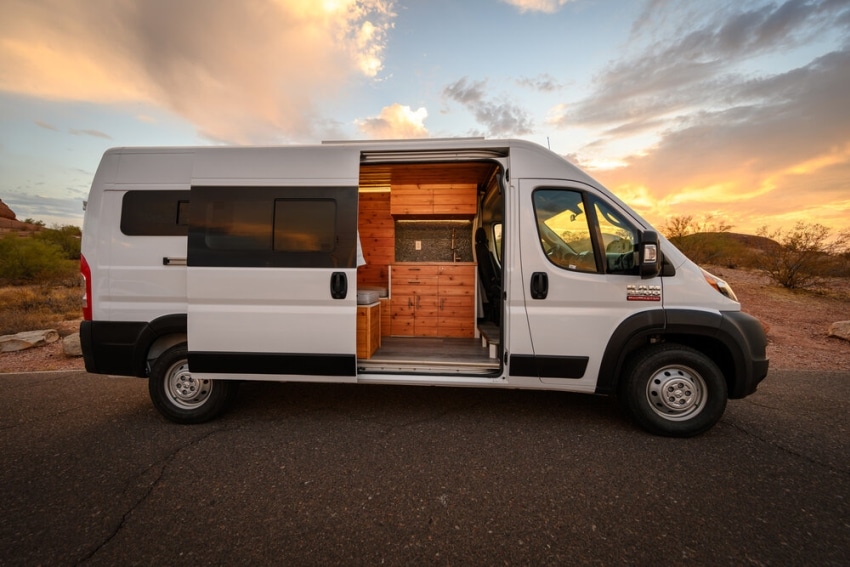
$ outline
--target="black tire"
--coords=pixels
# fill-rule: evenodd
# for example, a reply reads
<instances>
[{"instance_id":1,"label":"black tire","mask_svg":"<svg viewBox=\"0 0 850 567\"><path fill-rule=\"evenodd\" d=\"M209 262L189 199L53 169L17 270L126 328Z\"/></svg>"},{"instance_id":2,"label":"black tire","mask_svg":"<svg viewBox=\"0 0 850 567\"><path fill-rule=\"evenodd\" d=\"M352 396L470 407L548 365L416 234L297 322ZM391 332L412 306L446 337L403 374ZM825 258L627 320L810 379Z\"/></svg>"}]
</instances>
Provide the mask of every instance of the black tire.
<instances>
[{"instance_id":1,"label":"black tire","mask_svg":"<svg viewBox=\"0 0 850 567\"><path fill-rule=\"evenodd\" d=\"M673 437L689 437L701 434L715 425L725 412L728 396L727 385L720 369L709 357L694 349L676 344L658 344L643 350L632 360L620 389L620 396L626 410L641 427L654 434Z\"/></svg>"},{"instance_id":2,"label":"black tire","mask_svg":"<svg viewBox=\"0 0 850 567\"><path fill-rule=\"evenodd\" d=\"M227 410L234 400L238 389L238 382L222 380L195 380L188 369L187 346L184 342L165 351L152 366L149 381L149 394L155 408L165 417L171 421L182 424L198 424L214 419Z\"/></svg>"}]
</instances>

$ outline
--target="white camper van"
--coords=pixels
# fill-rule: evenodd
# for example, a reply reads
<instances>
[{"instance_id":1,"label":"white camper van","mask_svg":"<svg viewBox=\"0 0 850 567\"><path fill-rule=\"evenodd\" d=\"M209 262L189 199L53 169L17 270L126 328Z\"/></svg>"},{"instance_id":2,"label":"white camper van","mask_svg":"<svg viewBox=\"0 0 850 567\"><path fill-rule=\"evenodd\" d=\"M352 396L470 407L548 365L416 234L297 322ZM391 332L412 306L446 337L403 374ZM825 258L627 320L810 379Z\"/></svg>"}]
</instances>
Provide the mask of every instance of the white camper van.
<instances>
[{"instance_id":1,"label":"white camper van","mask_svg":"<svg viewBox=\"0 0 850 567\"><path fill-rule=\"evenodd\" d=\"M658 435L691 436L711 428L722 416L728 399L750 395L767 373L766 340L759 322L743 313L729 285L697 267L618 198L566 160L538 145L518 140L434 139L427 140L335 142L314 146L165 148L117 148L105 152L93 182L85 215L82 250L87 299L80 333L88 372L148 378L152 403L168 420L193 424L217 417L232 403L239 380L263 380L541 389L618 395L637 424Z\"/></svg>"}]
</instances>

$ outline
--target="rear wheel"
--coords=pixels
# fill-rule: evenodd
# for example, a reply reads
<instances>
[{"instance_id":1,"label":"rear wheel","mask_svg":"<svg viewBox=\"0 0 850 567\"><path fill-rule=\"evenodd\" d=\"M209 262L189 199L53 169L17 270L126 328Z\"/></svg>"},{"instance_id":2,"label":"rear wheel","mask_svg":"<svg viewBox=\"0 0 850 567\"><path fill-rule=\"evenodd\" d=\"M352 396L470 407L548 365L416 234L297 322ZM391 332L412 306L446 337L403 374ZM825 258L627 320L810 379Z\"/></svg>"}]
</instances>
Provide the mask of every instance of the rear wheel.
<instances>
[{"instance_id":1,"label":"rear wheel","mask_svg":"<svg viewBox=\"0 0 850 567\"><path fill-rule=\"evenodd\" d=\"M195 424L211 420L223 413L233 403L238 387L238 382L218 380L201 380L193 377L188 367L187 345L183 343L169 349L160 356L152 366L149 381L149 393L154 406L162 415L173 422L185 424Z\"/></svg>"},{"instance_id":2,"label":"rear wheel","mask_svg":"<svg viewBox=\"0 0 850 567\"><path fill-rule=\"evenodd\" d=\"M673 344L654 345L638 354L629 367L620 391L626 409L636 422L648 431L660 435L678 437L689 437L705 432L718 422L724 413L728 396L726 382L720 370L712 360L700 352L685 346Z\"/></svg>"}]
</instances>

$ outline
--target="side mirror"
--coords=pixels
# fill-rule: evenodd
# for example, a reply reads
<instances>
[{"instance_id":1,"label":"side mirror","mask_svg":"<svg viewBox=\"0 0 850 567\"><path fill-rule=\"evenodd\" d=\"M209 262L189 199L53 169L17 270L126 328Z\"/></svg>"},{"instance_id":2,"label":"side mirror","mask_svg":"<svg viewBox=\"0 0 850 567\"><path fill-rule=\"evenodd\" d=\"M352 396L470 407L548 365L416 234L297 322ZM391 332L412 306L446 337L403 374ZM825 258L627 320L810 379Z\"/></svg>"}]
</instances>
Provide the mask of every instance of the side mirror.
<instances>
[{"instance_id":1,"label":"side mirror","mask_svg":"<svg viewBox=\"0 0 850 567\"><path fill-rule=\"evenodd\" d=\"M641 236L637 251L638 259L639 272L642 279L647 279L657 277L661 271L662 261L658 233L651 231L644 231Z\"/></svg>"}]
</instances>

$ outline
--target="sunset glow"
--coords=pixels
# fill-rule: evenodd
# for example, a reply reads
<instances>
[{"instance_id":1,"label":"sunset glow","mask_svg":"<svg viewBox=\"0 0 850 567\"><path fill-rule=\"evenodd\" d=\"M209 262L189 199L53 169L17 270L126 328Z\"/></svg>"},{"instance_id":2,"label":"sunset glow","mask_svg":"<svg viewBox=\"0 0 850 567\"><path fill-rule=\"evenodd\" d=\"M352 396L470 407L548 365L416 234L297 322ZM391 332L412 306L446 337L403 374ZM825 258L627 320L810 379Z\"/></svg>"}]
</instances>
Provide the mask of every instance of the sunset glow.
<instances>
[{"instance_id":1,"label":"sunset glow","mask_svg":"<svg viewBox=\"0 0 850 567\"><path fill-rule=\"evenodd\" d=\"M752 233L762 226L785 228L801 220L822 223L837 231L850 227L850 116L846 101L850 86L850 3L825 1L683 3L653 0L624 3L613 0L473 0L469 2L405 2L398 0L267 0L252 3L148 0L98 3L87 0L8 0L0 26L0 171L0 196L19 216L80 225L85 196L101 154L111 146L316 143L326 139L474 136L524 138L546 146L584 168L660 228L672 216L721 219L735 231Z\"/></svg>"}]
</instances>

